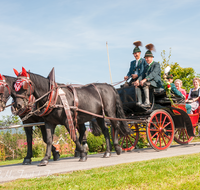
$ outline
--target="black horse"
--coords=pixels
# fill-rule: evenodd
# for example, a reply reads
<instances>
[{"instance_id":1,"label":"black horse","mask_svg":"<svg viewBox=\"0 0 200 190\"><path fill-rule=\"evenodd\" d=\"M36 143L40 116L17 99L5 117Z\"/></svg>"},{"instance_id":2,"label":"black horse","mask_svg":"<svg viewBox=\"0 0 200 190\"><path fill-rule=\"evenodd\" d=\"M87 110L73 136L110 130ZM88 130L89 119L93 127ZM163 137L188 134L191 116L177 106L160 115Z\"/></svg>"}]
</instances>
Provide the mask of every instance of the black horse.
<instances>
[{"instance_id":1,"label":"black horse","mask_svg":"<svg viewBox=\"0 0 200 190\"><path fill-rule=\"evenodd\" d=\"M0 73L0 84L1 82L0 89L0 111L3 111L6 107L6 103L10 96L11 96L15 102L15 100L16 93L13 87L14 84L16 80L16 78L8 76L2 76ZM24 129L26 134L27 142L27 154L23 162L24 165L31 164L32 152L32 139L33 127L25 127ZM31 123L44 122L44 119L35 115L30 116L27 120L23 121L23 124ZM41 129L43 139L46 144L47 142L47 136L46 132L45 125L42 125L38 127ZM56 161L58 160L60 156L59 153L53 145L52 148L53 160ZM19 113L20 118L23 119L24 117L27 113L25 107L24 113Z\"/></svg>"},{"instance_id":2,"label":"black horse","mask_svg":"<svg viewBox=\"0 0 200 190\"><path fill-rule=\"evenodd\" d=\"M119 96L116 90L109 84L95 83L76 88L76 91L78 98L79 103L78 108L92 113L102 115L104 111L106 116L114 118L124 118L125 116L122 107L121 101ZM16 97L15 101L17 109L23 109L26 105L25 100L31 93L38 99L37 104L40 108L41 107L48 103L48 98L47 94L50 90L49 80L37 74L31 73L27 73L23 67L21 72L24 73L24 76L30 76L30 80L23 81L21 85L22 86L16 93ZM51 153L52 138L51 137L56 125L59 124L64 125L70 133L72 137L73 136L70 130L68 121L65 110L62 103L60 96L58 96L55 108L47 115L43 117L47 134L47 148L45 156L41 161L40 165L46 165L50 157ZM96 118L97 122L101 128L106 140L107 150L106 148L105 157L110 157L110 139L108 129L105 125L104 119L84 112L78 111L77 117L77 121L79 130L84 130L84 123L90 121L94 118ZM125 121L110 120L113 127L115 131L114 142L114 146L117 154L120 154L122 150L118 143L118 133L126 135L132 133ZM69 106L74 106L74 94L65 86L58 84L58 88L62 89L68 102ZM78 150L80 151L80 161L86 161L87 155L83 147L78 140L77 136L75 136L74 141ZM71 110L72 117L74 117L75 112ZM28 86L28 88L24 88L23 86Z\"/></svg>"}]
</instances>

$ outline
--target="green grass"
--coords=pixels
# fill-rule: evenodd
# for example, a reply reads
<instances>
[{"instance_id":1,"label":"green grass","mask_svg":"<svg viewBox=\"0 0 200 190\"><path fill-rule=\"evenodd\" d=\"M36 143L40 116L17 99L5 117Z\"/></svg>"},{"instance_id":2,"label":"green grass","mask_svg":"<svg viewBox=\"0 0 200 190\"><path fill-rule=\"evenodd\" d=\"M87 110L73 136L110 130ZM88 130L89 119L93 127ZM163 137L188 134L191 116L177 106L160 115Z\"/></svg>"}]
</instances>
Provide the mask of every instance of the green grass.
<instances>
[{"instance_id":1,"label":"green grass","mask_svg":"<svg viewBox=\"0 0 200 190\"><path fill-rule=\"evenodd\" d=\"M200 189L200 153L198 154L187 155L181 156L168 158L156 159L148 161L137 162L106 167L97 168L89 170L72 172L73 173L54 175L47 177L36 178L30 179L21 179L14 181L2 184L0 184L0 189L53 189L57 190L62 189L72 189L76 190L81 189L145 189L164 189L168 190L175 189Z\"/></svg>"}]
</instances>

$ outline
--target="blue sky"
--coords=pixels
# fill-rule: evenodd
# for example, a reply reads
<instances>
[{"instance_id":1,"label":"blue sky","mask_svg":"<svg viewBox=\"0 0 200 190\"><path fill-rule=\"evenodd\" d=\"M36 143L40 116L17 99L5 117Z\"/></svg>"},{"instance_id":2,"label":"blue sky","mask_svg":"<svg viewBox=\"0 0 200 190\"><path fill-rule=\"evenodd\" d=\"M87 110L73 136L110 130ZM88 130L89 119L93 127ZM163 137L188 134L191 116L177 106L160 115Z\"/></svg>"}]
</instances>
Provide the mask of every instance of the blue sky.
<instances>
[{"instance_id":1,"label":"blue sky","mask_svg":"<svg viewBox=\"0 0 200 190\"><path fill-rule=\"evenodd\" d=\"M128 71L130 63L134 58L132 52L134 47L133 42L137 40L142 41L143 45L141 49L143 57L146 50L145 45L149 43L153 43L156 49L154 61L162 61L161 54L162 50L166 50L167 56L170 48L172 55L170 61L179 63L181 67L193 67L197 73L200 73L199 61L200 59L199 47L200 41L200 2L197 0L151 0L142 0L138 1L134 0L104 0L98 1L87 0L83 1L79 0L43 0L39 1L11 0L0 0L0 56L1 74L14 76L13 67L21 72L21 67L23 66L32 72L47 76L51 69L55 66L56 81L64 83L74 83L85 84L95 82L105 82L110 83L107 52L106 47L106 40L108 43L109 55L113 82L121 81ZM0 115L8 115L10 107L4 112L0 113Z\"/></svg>"}]
</instances>

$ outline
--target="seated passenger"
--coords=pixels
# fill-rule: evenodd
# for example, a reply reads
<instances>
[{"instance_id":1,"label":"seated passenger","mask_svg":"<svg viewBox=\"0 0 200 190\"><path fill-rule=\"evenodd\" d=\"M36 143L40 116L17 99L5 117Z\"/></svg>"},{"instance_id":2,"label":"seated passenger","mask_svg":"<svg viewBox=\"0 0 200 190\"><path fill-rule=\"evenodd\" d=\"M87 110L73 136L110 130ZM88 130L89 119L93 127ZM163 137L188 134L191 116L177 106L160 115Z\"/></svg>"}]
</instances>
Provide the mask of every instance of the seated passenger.
<instances>
[{"instance_id":1,"label":"seated passenger","mask_svg":"<svg viewBox=\"0 0 200 190\"><path fill-rule=\"evenodd\" d=\"M191 105L191 114L193 114L193 111L197 109L199 107L199 103L198 99L199 101L200 92L199 87L200 79L196 77L193 79L193 82L194 88L190 89L189 96L188 95L188 100L186 100L186 103L190 105Z\"/></svg>"},{"instance_id":2,"label":"seated passenger","mask_svg":"<svg viewBox=\"0 0 200 190\"><path fill-rule=\"evenodd\" d=\"M178 91L179 90L184 96L185 98L187 93L186 90L181 88L182 86L182 81L180 79L176 79L174 82L175 85Z\"/></svg>"},{"instance_id":3,"label":"seated passenger","mask_svg":"<svg viewBox=\"0 0 200 190\"><path fill-rule=\"evenodd\" d=\"M136 103L145 107L150 107L149 92L149 88L158 88L162 86L161 79L161 71L160 64L157 62L153 61L154 56L153 55L151 51L154 50L154 46L153 44L149 44L145 46L148 50L145 54L145 59L148 65L146 67L143 74L139 77L138 78L139 81L136 81L134 85L137 87L136 90L136 94L138 99L138 103ZM142 102L142 98L141 89L143 89L145 97L145 101L143 105Z\"/></svg>"},{"instance_id":4,"label":"seated passenger","mask_svg":"<svg viewBox=\"0 0 200 190\"><path fill-rule=\"evenodd\" d=\"M173 84L173 75L168 75L167 78L170 83L171 87L171 91L176 95L182 97L184 96L185 99L186 95L186 91L180 87L182 86L182 81L180 79L176 79L175 82L175 84ZM187 104L185 105L186 107L187 113L190 114L191 112L191 105Z\"/></svg>"},{"instance_id":5,"label":"seated passenger","mask_svg":"<svg viewBox=\"0 0 200 190\"><path fill-rule=\"evenodd\" d=\"M138 77L140 77L142 74L147 64L145 60L145 59L140 57L141 55L141 51L139 47L139 46L143 46L142 45L141 41L137 41L133 43L135 46L135 48L133 50L133 54L135 58L135 60L131 61L130 66L129 72L126 74L128 75L123 78L126 80L131 77L132 77L132 79L130 83L135 82L133 81L137 81Z\"/></svg>"}]
</instances>

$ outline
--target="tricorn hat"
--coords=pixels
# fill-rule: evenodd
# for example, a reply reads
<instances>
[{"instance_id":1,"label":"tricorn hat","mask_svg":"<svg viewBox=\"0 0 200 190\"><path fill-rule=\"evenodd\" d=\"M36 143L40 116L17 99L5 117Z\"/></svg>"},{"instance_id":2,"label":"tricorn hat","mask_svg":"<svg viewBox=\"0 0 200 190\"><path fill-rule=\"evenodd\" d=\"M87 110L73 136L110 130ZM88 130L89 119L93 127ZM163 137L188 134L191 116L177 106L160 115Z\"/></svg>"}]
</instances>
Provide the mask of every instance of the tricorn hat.
<instances>
[{"instance_id":1,"label":"tricorn hat","mask_svg":"<svg viewBox=\"0 0 200 190\"><path fill-rule=\"evenodd\" d=\"M144 57L154 57L152 53L152 51L155 51L155 49L154 45L150 43L151 44L148 44L145 46L147 50L148 49L146 52Z\"/></svg>"},{"instance_id":2,"label":"tricorn hat","mask_svg":"<svg viewBox=\"0 0 200 190\"><path fill-rule=\"evenodd\" d=\"M137 41L133 42L133 45L135 45L135 48L133 49L133 53L141 52L140 48L138 47L141 46L142 46L142 42L140 41Z\"/></svg>"}]
</instances>

